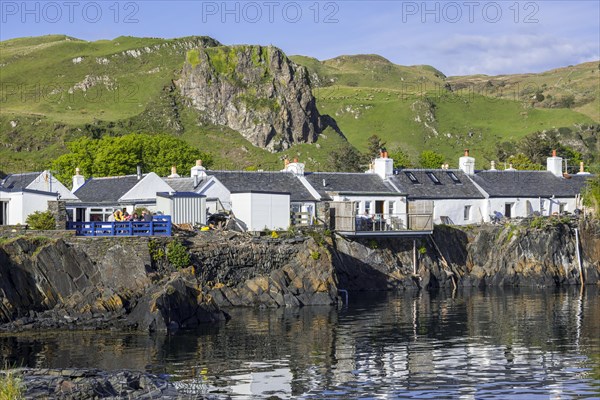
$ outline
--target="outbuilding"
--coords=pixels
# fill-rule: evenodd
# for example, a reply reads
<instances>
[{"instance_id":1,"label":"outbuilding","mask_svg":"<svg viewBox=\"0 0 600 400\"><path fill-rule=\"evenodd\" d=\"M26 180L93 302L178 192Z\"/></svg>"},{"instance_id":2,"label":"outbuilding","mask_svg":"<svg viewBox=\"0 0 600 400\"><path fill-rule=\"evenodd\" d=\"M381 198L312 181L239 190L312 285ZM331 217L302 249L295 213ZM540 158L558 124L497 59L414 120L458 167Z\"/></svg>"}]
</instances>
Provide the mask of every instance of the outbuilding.
<instances>
[{"instance_id":1,"label":"outbuilding","mask_svg":"<svg viewBox=\"0 0 600 400\"><path fill-rule=\"evenodd\" d=\"M231 209L237 220L243 223L247 231L261 231L265 229L274 230L287 230L290 225L290 194L281 192L249 191L231 193Z\"/></svg>"}]
</instances>

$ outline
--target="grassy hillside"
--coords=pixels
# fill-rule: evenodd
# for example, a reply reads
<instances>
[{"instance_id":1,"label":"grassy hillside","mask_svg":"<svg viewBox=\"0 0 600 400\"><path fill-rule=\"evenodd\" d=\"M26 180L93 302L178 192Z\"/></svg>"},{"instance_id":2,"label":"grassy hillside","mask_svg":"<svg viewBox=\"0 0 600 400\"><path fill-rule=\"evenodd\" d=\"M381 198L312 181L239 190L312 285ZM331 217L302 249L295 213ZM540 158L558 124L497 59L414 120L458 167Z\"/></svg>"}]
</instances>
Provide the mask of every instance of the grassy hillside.
<instances>
[{"instance_id":1,"label":"grassy hillside","mask_svg":"<svg viewBox=\"0 0 600 400\"><path fill-rule=\"evenodd\" d=\"M378 56L344 56L322 62L308 57L292 56L296 62L305 66L311 71L316 85L315 93L320 111L333 116L349 141L362 151L367 149L367 137L375 133L386 141L389 149L400 145L414 160L422 150L431 149L444 154L451 165L456 165L458 157L466 147L473 149L476 156L488 161L496 158L496 144L503 141L519 139L532 132L563 128L568 132L576 132L567 139L573 140L579 131L586 131L589 125L597 125L600 120L600 78L596 63L588 63L537 74L514 75L499 77L476 76L446 78L444 74L429 66L404 67L393 64ZM540 91L545 92L544 101L532 102L531 97ZM575 101L567 106L560 101L571 94ZM587 148L595 152L597 138L592 138Z\"/></svg>"},{"instance_id":2,"label":"grassy hillside","mask_svg":"<svg viewBox=\"0 0 600 400\"><path fill-rule=\"evenodd\" d=\"M80 136L118 135L133 132L174 134L205 151L214 152L217 168L278 168L284 155L301 157L309 169L324 169L329 153L344 144L344 139L328 128L314 145L297 145L282 153L274 154L253 146L232 129L201 124L196 113L179 96L173 82L179 75L188 51L199 46L219 46L218 42L208 37L192 37L172 39L121 37L111 40L88 42L65 36L55 35L0 41L0 173L47 168L51 159L66 151L65 143ZM507 139L517 138L538 130L567 127L575 131L577 125L599 124L598 63L589 63L533 75L519 75L500 77L448 77L431 66L398 66L377 55L340 56L323 62L303 55L290 58L309 69L320 113L332 116L350 143L361 150L366 149L366 139L373 134L381 136L391 147L402 146L415 158L423 149L433 149L446 155L450 163L454 162L464 147L473 148L485 158L494 158L494 144ZM527 86L512 97L497 88L524 88L524 82L535 82L545 99L533 102L530 97L539 93ZM566 108L571 93L573 100ZM483 91L479 87L495 89Z\"/></svg>"}]
</instances>

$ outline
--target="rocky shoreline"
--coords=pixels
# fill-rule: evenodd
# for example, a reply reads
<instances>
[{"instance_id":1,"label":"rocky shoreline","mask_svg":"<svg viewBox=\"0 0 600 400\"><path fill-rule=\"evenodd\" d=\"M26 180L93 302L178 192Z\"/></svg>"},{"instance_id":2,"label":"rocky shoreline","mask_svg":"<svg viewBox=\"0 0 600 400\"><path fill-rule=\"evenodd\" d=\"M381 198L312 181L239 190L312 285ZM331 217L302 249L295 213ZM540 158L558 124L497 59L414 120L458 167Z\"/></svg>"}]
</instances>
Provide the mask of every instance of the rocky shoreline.
<instances>
[{"instance_id":1,"label":"rocky shoreline","mask_svg":"<svg viewBox=\"0 0 600 400\"><path fill-rule=\"evenodd\" d=\"M20 235L0 240L0 332L55 330L169 331L194 328L207 323L226 323L229 307L297 307L315 305L338 306L342 300L340 290L453 290L460 288L495 286L520 286L551 287L581 284L574 226L549 219L545 225L534 226L527 220L514 225L458 228L438 225L432 237L417 240L417 271L413 273L413 239L391 238L349 240L319 231L279 238L257 237L231 232L213 232L160 239L140 238L79 238L57 233L50 237ZM199 397L169 381L169 377L131 371L103 371L95 369L44 369L23 368L0 372L0 376L9 372L23 383L26 398L76 398L80 399L103 398L182 399ZM600 223L578 225L580 236L581 267L587 285L598 285L600 281ZM168 245L173 241L180 241L189 257L189 267L177 268L168 257Z\"/></svg>"},{"instance_id":2,"label":"rocky shoreline","mask_svg":"<svg viewBox=\"0 0 600 400\"><path fill-rule=\"evenodd\" d=\"M228 307L295 307L315 305L335 306L341 304L340 290L435 290L442 288L497 286L528 286L545 287L580 284L580 275L576 249L575 226L549 219L547 225L532 227L527 220L515 225L458 228L438 225L432 237L417 240L417 268L414 274L412 239L388 238L351 240L319 231L277 238L252 236L233 232L212 232L169 238L98 238L19 236L0 241L0 331L8 332L51 329L163 331L194 328L204 323L221 323L228 320ZM597 285L600 280L600 228L597 223L579 227L581 247L581 266L586 284ZM180 242L189 267L177 268L169 254L169 242Z\"/></svg>"},{"instance_id":3,"label":"rocky shoreline","mask_svg":"<svg viewBox=\"0 0 600 400\"><path fill-rule=\"evenodd\" d=\"M108 372L95 369L42 369L20 368L4 372L10 373L13 379L18 380L24 389L23 396L28 399L94 399L103 398L126 399L178 399L195 398L180 392L168 378L151 374L125 370ZM0 372L1 379L3 372Z\"/></svg>"}]
</instances>

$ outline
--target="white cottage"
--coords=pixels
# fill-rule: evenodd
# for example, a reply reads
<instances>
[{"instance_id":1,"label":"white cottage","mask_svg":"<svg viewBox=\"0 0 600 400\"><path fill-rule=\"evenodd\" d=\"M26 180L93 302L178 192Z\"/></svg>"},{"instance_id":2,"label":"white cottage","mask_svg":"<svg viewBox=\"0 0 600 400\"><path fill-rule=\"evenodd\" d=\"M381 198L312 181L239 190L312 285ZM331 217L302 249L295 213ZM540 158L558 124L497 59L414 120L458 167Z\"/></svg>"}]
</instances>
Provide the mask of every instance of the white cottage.
<instances>
[{"instance_id":1,"label":"white cottage","mask_svg":"<svg viewBox=\"0 0 600 400\"><path fill-rule=\"evenodd\" d=\"M513 169L503 170L490 170L476 172L472 177L473 182L481 189L486 198L483 209L485 220L490 221L494 213L499 213L508 218L521 218L542 215L548 216L567 212L572 213L581 207L580 193L590 175L585 173L575 175L563 174L562 167L563 160L554 151L552 156L547 159L547 171L522 171Z\"/></svg>"},{"instance_id":2,"label":"white cottage","mask_svg":"<svg viewBox=\"0 0 600 400\"><path fill-rule=\"evenodd\" d=\"M28 216L37 211L46 211L48 207L48 201L60 199L67 200L77 200L77 197L70 192L63 184L54 177L50 171L39 172L9 175L0 182L0 225L10 225L25 224Z\"/></svg>"},{"instance_id":3,"label":"white cottage","mask_svg":"<svg viewBox=\"0 0 600 400\"><path fill-rule=\"evenodd\" d=\"M469 156L469 151L465 150L464 156L460 158L459 163L460 169L453 170L449 169L405 169L397 171L391 179L401 192L407 194L409 205L414 206L421 204L431 204L433 211L433 223L440 224L465 225L483 222L485 216L483 208L484 195L469 177L475 170L475 159Z\"/></svg>"},{"instance_id":4,"label":"white cottage","mask_svg":"<svg viewBox=\"0 0 600 400\"><path fill-rule=\"evenodd\" d=\"M153 211L159 211L156 207L156 193L161 192L172 192L173 190L164 180L154 173L142 174L110 177L91 178L83 182L78 172L73 178L73 189L78 201L67 202L67 210L72 221L108 221L115 210L124 210L131 213L138 207L143 207Z\"/></svg>"}]
</instances>

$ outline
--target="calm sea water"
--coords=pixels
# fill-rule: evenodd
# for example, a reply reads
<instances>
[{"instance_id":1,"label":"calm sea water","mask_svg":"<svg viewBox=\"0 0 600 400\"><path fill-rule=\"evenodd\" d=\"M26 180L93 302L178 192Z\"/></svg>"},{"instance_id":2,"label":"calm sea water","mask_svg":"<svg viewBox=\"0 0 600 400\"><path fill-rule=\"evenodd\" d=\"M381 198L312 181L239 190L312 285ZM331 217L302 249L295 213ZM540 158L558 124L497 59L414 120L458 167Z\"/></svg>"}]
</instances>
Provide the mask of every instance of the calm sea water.
<instances>
[{"instance_id":1,"label":"calm sea water","mask_svg":"<svg viewBox=\"0 0 600 400\"><path fill-rule=\"evenodd\" d=\"M190 393L205 393L210 398L280 398L331 399L382 398L545 399L600 398L600 296L597 288L572 288L564 290L494 290L451 293L394 293L380 294L350 293L349 305L340 309L326 307L295 309L261 310L238 309L230 311L233 319L226 324L173 335L122 334L112 332L23 334L0 336L0 358L2 362L33 367L91 367L105 369L133 369L169 375L181 390Z\"/></svg>"}]
</instances>

